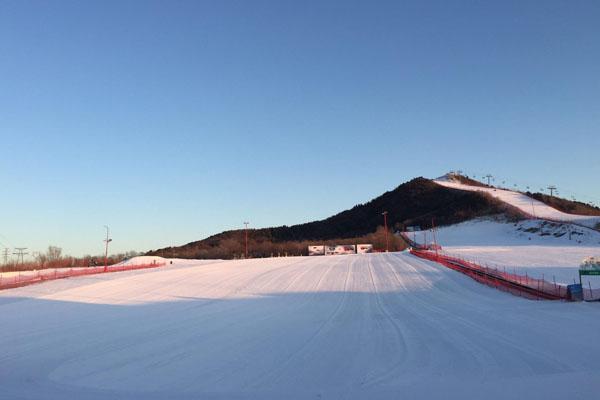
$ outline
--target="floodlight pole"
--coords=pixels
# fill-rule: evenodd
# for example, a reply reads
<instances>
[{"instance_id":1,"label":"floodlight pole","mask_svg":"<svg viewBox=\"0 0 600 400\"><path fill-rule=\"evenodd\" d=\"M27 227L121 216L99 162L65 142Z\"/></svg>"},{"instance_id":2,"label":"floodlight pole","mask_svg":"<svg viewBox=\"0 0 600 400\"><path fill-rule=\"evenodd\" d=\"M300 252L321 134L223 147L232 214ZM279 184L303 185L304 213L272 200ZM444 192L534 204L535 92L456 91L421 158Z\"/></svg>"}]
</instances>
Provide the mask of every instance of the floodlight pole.
<instances>
[{"instance_id":1,"label":"floodlight pole","mask_svg":"<svg viewBox=\"0 0 600 400\"><path fill-rule=\"evenodd\" d=\"M245 228L245 257L247 260L248 256L248 228L249 222L244 222Z\"/></svg>"},{"instance_id":2,"label":"floodlight pole","mask_svg":"<svg viewBox=\"0 0 600 400\"><path fill-rule=\"evenodd\" d=\"M104 267L104 272L108 271L107 270L107 264L108 246L109 242L110 242L113 240L109 238L109 227L106 225L104 225L104 226L106 230L106 237L104 241L105 243L105 248Z\"/></svg>"},{"instance_id":3,"label":"floodlight pole","mask_svg":"<svg viewBox=\"0 0 600 400\"><path fill-rule=\"evenodd\" d=\"M384 218L385 237L386 243L386 252L389 252L389 246L388 235L387 220L387 216L388 212L386 211L385 210L382 214Z\"/></svg>"}]
</instances>

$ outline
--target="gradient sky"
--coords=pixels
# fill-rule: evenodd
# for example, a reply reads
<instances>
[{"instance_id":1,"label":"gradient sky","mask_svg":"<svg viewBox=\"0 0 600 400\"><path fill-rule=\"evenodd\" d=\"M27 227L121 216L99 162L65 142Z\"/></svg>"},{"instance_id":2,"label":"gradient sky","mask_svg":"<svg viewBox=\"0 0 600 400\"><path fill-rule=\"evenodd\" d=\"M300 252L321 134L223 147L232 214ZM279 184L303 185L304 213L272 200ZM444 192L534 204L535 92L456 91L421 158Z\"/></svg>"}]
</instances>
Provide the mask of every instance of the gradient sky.
<instances>
[{"instance_id":1,"label":"gradient sky","mask_svg":"<svg viewBox=\"0 0 600 400\"><path fill-rule=\"evenodd\" d=\"M50 243L73 255L102 253L104 224L111 225L114 251L144 250L186 243L250 221L253 228L317 220L367 200L416 176L436 177L456 168L475 175L490 173L512 185L558 186L562 195L600 203L600 2L596 1L241 1L0 1L0 246L27 246L32 250L44 250Z\"/></svg>"}]
</instances>

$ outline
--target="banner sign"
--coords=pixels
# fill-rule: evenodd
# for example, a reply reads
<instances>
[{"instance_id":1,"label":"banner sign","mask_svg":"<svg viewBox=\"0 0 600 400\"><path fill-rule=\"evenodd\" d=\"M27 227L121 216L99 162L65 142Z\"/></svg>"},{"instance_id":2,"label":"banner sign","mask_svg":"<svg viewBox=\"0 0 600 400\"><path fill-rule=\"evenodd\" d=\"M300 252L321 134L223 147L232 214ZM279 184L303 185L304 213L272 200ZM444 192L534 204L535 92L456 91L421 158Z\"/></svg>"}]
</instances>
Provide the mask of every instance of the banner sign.
<instances>
[{"instance_id":1,"label":"banner sign","mask_svg":"<svg viewBox=\"0 0 600 400\"><path fill-rule=\"evenodd\" d=\"M325 246L321 245L318 245L314 246L308 246L308 252L309 256L324 255L325 255Z\"/></svg>"},{"instance_id":2,"label":"banner sign","mask_svg":"<svg viewBox=\"0 0 600 400\"><path fill-rule=\"evenodd\" d=\"M360 253L373 253L373 244L360 244L358 245L337 245L333 246L325 245L314 245L308 246L308 256L329 255L344 255Z\"/></svg>"},{"instance_id":3,"label":"banner sign","mask_svg":"<svg viewBox=\"0 0 600 400\"><path fill-rule=\"evenodd\" d=\"M357 247L357 253L361 254L366 253L372 253L373 251L373 245L371 244L358 244Z\"/></svg>"},{"instance_id":4,"label":"banner sign","mask_svg":"<svg viewBox=\"0 0 600 400\"><path fill-rule=\"evenodd\" d=\"M590 275L589 272L593 271L597 271L600 272L600 257L586 257L582 262L580 268L580 272L583 274Z\"/></svg>"}]
</instances>

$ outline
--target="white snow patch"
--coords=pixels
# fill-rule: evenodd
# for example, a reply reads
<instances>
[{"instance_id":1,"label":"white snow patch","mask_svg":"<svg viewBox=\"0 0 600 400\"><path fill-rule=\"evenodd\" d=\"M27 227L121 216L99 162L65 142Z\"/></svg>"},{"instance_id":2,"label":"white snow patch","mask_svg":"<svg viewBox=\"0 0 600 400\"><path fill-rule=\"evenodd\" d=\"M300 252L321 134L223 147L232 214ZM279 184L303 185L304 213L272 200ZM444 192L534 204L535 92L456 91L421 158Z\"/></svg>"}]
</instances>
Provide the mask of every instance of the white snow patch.
<instances>
[{"instance_id":1,"label":"white snow patch","mask_svg":"<svg viewBox=\"0 0 600 400\"><path fill-rule=\"evenodd\" d=\"M161 263L169 264L170 260L162 257L156 256L136 256L120 262L114 265L117 266L140 265L153 264L163 264Z\"/></svg>"}]
</instances>

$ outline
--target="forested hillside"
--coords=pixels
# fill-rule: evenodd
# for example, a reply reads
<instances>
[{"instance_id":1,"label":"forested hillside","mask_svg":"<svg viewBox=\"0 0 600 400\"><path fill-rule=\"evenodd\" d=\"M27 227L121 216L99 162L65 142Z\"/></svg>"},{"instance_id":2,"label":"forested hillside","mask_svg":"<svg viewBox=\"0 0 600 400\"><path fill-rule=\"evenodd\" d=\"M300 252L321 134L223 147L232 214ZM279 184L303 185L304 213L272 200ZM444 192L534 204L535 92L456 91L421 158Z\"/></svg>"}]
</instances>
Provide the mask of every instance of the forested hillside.
<instances>
[{"instance_id":1,"label":"forested hillside","mask_svg":"<svg viewBox=\"0 0 600 400\"><path fill-rule=\"evenodd\" d=\"M479 216L503 213L517 216L518 212L508 208L505 204L483 193L462 191L443 187L427 179L420 177L405 183L364 204L360 204L326 219L292 226L283 226L249 230L250 241L250 256L266 256L283 253L298 254L305 252L308 244L331 242L343 243L372 242L381 249L384 245L381 241L384 235L375 235L375 231L383 225L382 211L388 211L388 225L391 230L400 230L409 225L431 226L433 219L436 225L445 225L460 222ZM193 258L231 258L244 252L244 241L243 230L234 230L220 233L202 240L177 247L172 247L151 251L147 254L168 257ZM399 249L404 245L394 237L392 243L394 249Z\"/></svg>"}]
</instances>

